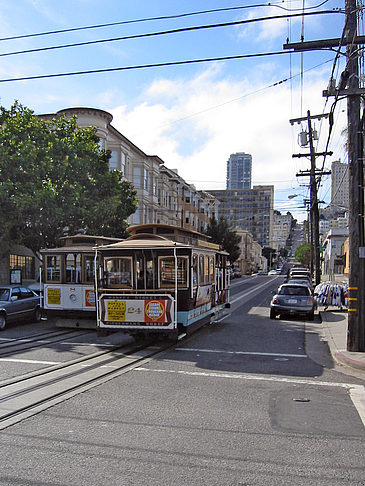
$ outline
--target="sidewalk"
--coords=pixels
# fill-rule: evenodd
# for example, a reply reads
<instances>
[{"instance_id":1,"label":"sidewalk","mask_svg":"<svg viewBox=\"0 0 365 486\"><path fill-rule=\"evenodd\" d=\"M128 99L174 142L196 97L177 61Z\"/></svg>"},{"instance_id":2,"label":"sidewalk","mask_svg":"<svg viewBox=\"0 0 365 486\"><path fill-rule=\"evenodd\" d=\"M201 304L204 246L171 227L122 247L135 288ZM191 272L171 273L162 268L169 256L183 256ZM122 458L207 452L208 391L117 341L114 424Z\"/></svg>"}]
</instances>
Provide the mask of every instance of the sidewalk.
<instances>
[{"instance_id":1,"label":"sidewalk","mask_svg":"<svg viewBox=\"0 0 365 486\"><path fill-rule=\"evenodd\" d=\"M335 310L329 310L325 311L320 309L319 313L322 323L322 328L331 352L332 358L339 363L347 366L351 368L359 369L365 372L365 352L351 352L347 351L347 312Z\"/></svg>"}]
</instances>

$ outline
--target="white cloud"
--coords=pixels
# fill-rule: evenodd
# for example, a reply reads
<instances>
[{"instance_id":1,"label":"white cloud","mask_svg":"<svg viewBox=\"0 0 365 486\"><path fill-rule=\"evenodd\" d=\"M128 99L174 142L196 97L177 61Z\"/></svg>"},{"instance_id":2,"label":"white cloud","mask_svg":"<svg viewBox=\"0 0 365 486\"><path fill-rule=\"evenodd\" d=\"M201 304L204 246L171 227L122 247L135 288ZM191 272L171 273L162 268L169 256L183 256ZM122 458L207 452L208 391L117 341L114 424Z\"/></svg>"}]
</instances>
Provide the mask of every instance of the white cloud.
<instances>
[{"instance_id":1,"label":"white cloud","mask_svg":"<svg viewBox=\"0 0 365 486\"><path fill-rule=\"evenodd\" d=\"M241 151L252 154L253 160L253 184L274 184L276 189L293 192L293 187L299 186L296 176L297 171L310 168L308 158L292 159L292 153L302 151L297 144L297 137L301 125L290 126L289 119L301 116L297 111L292 111L290 99L300 99L299 87L291 92L289 83L258 91L264 83L260 72L257 79L252 76L240 81L222 80L216 71L209 71L190 80L169 81L161 79L151 84L139 97L145 101L136 104L129 112L125 105L109 109L114 115L113 125L146 153L160 156L169 168L178 170L180 175L200 189L225 188L226 162L230 154ZM322 96L324 79L314 77L313 82L305 88L305 106L310 107L313 115L322 112L324 102ZM322 139L327 139L328 122L323 124ZM339 119L338 128L342 126Z\"/></svg>"}]
</instances>

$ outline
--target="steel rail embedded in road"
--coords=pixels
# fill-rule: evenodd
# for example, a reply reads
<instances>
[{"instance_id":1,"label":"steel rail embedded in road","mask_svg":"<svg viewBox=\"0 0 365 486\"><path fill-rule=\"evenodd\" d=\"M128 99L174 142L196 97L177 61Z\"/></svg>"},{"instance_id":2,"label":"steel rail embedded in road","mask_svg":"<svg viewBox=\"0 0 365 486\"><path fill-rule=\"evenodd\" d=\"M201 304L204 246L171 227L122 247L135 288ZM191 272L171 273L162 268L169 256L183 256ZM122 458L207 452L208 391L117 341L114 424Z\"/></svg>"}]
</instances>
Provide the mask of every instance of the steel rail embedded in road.
<instances>
[{"instance_id":1,"label":"steel rail embedded in road","mask_svg":"<svg viewBox=\"0 0 365 486\"><path fill-rule=\"evenodd\" d=\"M30 375L8 380L0 385L0 431L10 426L40 412L77 394L87 390L113 378L141 364L146 362L154 356L172 347L171 343L156 345L150 343L143 345L118 346L111 350L100 352L33 373Z\"/></svg>"},{"instance_id":2,"label":"steel rail embedded in road","mask_svg":"<svg viewBox=\"0 0 365 486\"><path fill-rule=\"evenodd\" d=\"M72 338L86 335L89 332L80 332L80 330L64 331L58 331L51 332L34 335L22 338L17 338L14 340L0 343L0 357L5 356L19 352L39 347L45 344L53 344L62 341L65 337ZM48 339L49 340L45 343L44 339ZM9 351L2 351L7 350Z\"/></svg>"}]
</instances>

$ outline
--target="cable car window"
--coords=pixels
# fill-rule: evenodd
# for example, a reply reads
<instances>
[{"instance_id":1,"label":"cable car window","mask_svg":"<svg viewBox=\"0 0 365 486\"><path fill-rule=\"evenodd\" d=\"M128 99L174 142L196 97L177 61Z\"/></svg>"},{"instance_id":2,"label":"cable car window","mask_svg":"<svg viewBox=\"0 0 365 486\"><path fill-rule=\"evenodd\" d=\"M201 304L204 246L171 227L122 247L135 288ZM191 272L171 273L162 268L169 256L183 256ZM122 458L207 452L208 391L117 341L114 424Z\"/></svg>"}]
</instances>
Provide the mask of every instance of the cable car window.
<instances>
[{"instance_id":1,"label":"cable car window","mask_svg":"<svg viewBox=\"0 0 365 486\"><path fill-rule=\"evenodd\" d=\"M122 286L125 287L132 287L132 258L116 257L114 258L110 258L105 260L105 269L107 276L107 287L111 286L112 287Z\"/></svg>"},{"instance_id":2,"label":"cable car window","mask_svg":"<svg viewBox=\"0 0 365 486\"><path fill-rule=\"evenodd\" d=\"M213 283L214 281L214 274L215 276L214 267L214 257L211 256L209 259L209 283Z\"/></svg>"},{"instance_id":3,"label":"cable car window","mask_svg":"<svg viewBox=\"0 0 365 486\"><path fill-rule=\"evenodd\" d=\"M204 282L205 284L209 283L209 256L205 256L204 274Z\"/></svg>"},{"instance_id":4,"label":"cable car window","mask_svg":"<svg viewBox=\"0 0 365 486\"><path fill-rule=\"evenodd\" d=\"M195 287L198 283L198 257L195 253L193 256L193 284Z\"/></svg>"},{"instance_id":5,"label":"cable car window","mask_svg":"<svg viewBox=\"0 0 365 486\"><path fill-rule=\"evenodd\" d=\"M61 278L60 270L60 266L61 256L59 255L47 255L46 260L46 281L49 282L60 282Z\"/></svg>"},{"instance_id":6,"label":"cable car window","mask_svg":"<svg viewBox=\"0 0 365 486\"><path fill-rule=\"evenodd\" d=\"M203 255L199 255L199 281L198 279L199 285L203 285L204 283L204 257Z\"/></svg>"},{"instance_id":7,"label":"cable car window","mask_svg":"<svg viewBox=\"0 0 365 486\"><path fill-rule=\"evenodd\" d=\"M84 258L84 281L90 283L92 283L94 279L94 256L90 255L85 255Z\"/></svg>"},{"instance_id":8,"label":"cable car window","mask_svg":"<svg viewBox=\"0 0 365 486\"><path fill-rule=\"evenodd\" d=\"M175 257L161 257L159 261L160 283L160 287L169 287L173 288L175 285ZM185 257L177 257L177 283L178 287L187 287L188 283L188 278L187 280L188 272L188 259Z\"/></svg>"},{"instance_id":9,"label":"cable car window","mask_svg":"<svg viewBox=\"0 0 365 486\"><path fill-rule=\"evenodd\" d=\"M80 253L74 254L75 253L70 253L66 255L66 282L69 283L81 283L81 255Z\"/></svg>"}]
</instances>

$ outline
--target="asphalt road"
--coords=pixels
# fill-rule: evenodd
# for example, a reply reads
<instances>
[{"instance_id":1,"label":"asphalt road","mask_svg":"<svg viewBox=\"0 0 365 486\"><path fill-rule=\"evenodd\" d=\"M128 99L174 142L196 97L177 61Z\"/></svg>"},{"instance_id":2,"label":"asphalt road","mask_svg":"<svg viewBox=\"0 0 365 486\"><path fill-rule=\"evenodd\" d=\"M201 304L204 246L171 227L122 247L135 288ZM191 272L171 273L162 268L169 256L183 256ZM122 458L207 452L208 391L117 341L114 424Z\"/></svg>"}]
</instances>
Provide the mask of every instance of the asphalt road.
<instances>
[{"instance_id":1,"label":"asphalt road","mask_svg":"<svg viewBox=\"0 0 365 486\"><path fill-rule=\"evenodd\" d=\"M270 321L268 307L272 293L283 277L243 277L232 282L232 308L226 317L207 326L166 353L131 371L0 432L0 448L3 466L0 473L0 486L28 486L73 485L77 486L164 485L365 485L365 428L352 399L352 393L364 393L365 380L340 373L333 367L324 347L322 356L314 361L306 345L305 321L297 319ZM96 343L93 334L82 337L83 343L69 346L58 344L32 350L33 361L49 358L68 359L78 353L90 352L107 341ZM1 369L14 376L25 372L27 363L1 361ZM18 360L25 359L25 353L16 356Z\"/></svg>"}]
</instances>

